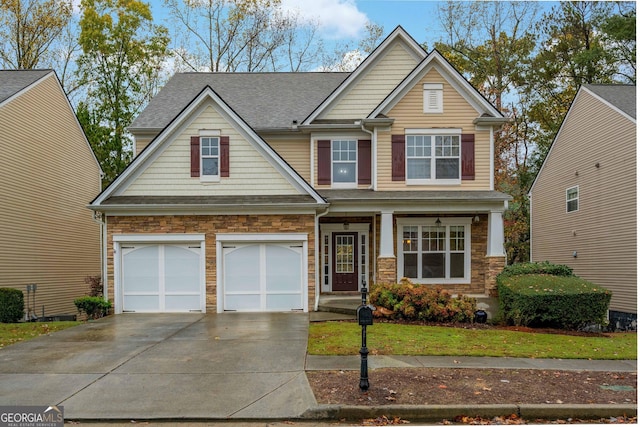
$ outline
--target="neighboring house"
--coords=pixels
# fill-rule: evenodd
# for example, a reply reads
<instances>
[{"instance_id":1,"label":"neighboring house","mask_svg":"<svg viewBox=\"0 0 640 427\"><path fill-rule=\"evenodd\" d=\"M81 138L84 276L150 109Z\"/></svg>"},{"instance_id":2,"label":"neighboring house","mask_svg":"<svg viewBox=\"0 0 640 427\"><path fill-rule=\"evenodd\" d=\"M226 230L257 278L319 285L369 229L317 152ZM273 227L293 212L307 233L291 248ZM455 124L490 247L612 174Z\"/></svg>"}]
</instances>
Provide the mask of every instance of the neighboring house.
<instances>
[{"instance_id":1,"label":"neighboring house","mask_svg":"<svg viewBox=\"0 0 640 427\"><path fill-rule=\"evenodd\" d=\"M137 156L126 170L92 202L91 209L102 214L107 237L108 295L115 303L116 312L315 310L322 293L356 292L364 284L399 281L403 276L426 286L440 285L456 294L495 294L495 277L505 264L502 214L510 197L494 190L494 132L507 120L436 51L427 54L400 26L352 73L187 73L175 75L132 124Z\"/></svg>"},{"instance_id":2,"label":"neighboring house","mask_svg":"<svg viewBox=\"0 0 640 427\"><path fill-rule=\"evenodd\" d=\"M29 318L78 313L73 300L88 292L85 276L101 274L100 227L86 207L101 187L101 170L69 102L55 73L50 70L22 70L18 71L0 71L0 203L0 287L20 289L25 292L25 308L30 309ZM37 284L35 294L27 291L27 285Z\"/></svg>"},{"instance_id":3,"label":"neighboring house","mask_svg":"<svg viewBox=\"0 0 640 427\"><path fill-rule=\"evenodd\" d=\"M627 85L584 85L578 92L568 112L530 191L531 207L531 260L570 265L575 274L613 291L609 314L611 322L619 328L634 328L637 317L637 262L636 87Z\"/></svg>"}]
</instances>

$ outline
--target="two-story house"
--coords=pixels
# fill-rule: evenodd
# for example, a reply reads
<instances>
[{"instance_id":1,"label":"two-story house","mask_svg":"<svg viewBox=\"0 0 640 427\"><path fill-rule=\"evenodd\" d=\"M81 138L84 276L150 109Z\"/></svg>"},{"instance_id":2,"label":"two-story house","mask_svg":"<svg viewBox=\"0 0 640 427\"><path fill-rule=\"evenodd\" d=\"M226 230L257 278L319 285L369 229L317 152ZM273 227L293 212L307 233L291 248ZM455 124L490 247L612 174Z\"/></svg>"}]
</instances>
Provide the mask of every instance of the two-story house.
<instances>
[{"instance_id":1,"label":"two-story house","mask_svg":"<svg viewBox=\"0 0 640 427\"><path fill-rule=\"evenodd\" d=\"M129 167L91 203L91 209L101 213L106 236L107 294L115 303L116 312L315 310L320 294L356 291L364 284L397 281L404 277L424 286L440 285L457 294L494 294L495 276L505 266L502 214L510 197L494 190L494 132L507 120L460 75L436 50L428 53L398 26L353 73L185 73L175 75L131 125L137 155Z\"/></svg>"}]
</instances>

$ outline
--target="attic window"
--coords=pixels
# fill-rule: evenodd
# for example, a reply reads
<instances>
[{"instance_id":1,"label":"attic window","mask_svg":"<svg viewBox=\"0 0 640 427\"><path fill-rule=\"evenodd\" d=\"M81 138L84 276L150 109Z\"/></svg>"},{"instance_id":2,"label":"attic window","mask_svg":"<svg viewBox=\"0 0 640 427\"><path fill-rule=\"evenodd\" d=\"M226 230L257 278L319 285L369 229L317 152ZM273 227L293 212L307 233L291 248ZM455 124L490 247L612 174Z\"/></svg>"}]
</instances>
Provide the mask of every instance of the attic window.
<instances>
[{"instance_id":1,"label":"attic window","mask_svg":"<svg viewBox=\"0 0 640 427\"><path fill-rule=\"evenodd\" d=\"M423 85L424 97L424 113L443 113L443 84L439 83L426 83Z\"/></svg>"}]
</instances>

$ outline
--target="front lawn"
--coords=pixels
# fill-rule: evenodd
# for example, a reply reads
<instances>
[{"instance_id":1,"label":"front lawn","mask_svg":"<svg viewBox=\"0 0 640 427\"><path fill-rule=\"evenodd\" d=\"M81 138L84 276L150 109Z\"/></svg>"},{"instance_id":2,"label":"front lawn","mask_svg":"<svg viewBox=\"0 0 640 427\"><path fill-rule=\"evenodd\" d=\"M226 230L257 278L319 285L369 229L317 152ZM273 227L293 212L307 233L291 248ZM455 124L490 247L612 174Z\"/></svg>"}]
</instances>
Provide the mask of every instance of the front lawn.
<instances>
[{"instance_id":1,"label":"front lawn","mask_svg":"<svg viewBox=\"0 0 640 427\"><path fill-rule=\"evenodd\" d=\"M495 328L467 328L377 323L367 328L367 346L371 355L426 355L512 357L574 359L637 359L637 333L616 333L581 336L547 333L522 332ZM310 324L309 333L308 353L316 355L357 355L361 345L361 328L356 322L321 322Z\"/></svg>"},{"instance_id":2,"label":"front lawn","mask_svg":"<svg viewBox=\"0 0 640 427\"><path fill-rule=\"evenodd\" d=\"M82 323L78 321L57 321L55 322L38 322L16 323L0 323L0 349L8 345L23 341L75 326Z\"/></svg>"}]
</instances>

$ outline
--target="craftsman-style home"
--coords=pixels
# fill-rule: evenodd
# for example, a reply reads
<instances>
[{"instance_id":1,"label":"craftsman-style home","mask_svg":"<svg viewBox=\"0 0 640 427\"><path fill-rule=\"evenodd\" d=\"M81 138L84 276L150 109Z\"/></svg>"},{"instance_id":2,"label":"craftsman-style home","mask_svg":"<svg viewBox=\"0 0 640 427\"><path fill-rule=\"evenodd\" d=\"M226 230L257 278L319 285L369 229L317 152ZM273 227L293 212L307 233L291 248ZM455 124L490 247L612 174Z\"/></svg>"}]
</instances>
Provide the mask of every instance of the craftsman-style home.
<instances>
[{"instance_id":1,"label":"craftsman-style home","mask_svg":"<svg viewBox=\"0 0 640 427\"><path fill-rule=\"evenodd\" d=\"M494 189L494 132L507 120L460 75L436 50L428 53L398 26L353 73L181 73L173 77L129 128L135 138L136 157L127 169L91 203L90 208L101 214L106 236L107 293L118 312L227 311L315 311L321 294L353 292L372 283L395 282L405 277L425 286L441 285L454 293L490 295L495 293L495 277L505 264L502 214L510 197Z\"/></svg>"}]
</instances>

